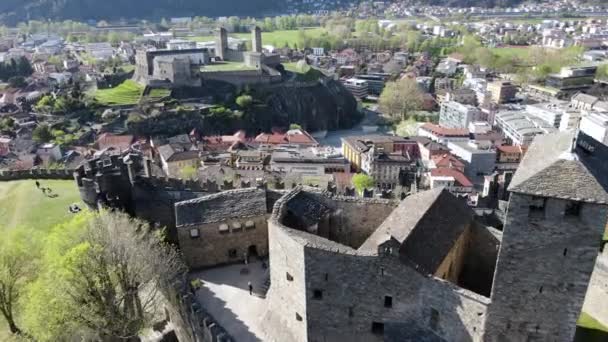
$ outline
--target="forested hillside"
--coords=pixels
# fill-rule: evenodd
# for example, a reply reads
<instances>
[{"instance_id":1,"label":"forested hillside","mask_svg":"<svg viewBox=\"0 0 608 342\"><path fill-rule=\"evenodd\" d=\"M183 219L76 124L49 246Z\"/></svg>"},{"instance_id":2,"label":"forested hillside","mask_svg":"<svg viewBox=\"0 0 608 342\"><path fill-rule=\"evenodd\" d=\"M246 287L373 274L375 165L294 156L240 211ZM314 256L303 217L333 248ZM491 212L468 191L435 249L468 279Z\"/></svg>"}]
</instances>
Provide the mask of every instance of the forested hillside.
<instances>
[{"instance_id":1,"label":"forested hillside","mask_svg":"<svg viewBox=\"0 0 608 342\"><path fill-rule=\"evenodd\" d=\"M226 0L220 1L210 0L87 0L0 0L0 22L11 24L30 19L74 19L78 20L99 19L110 20L124 18L152 18L190 16L205 16L209 17L226 16L262 16L282 14L297 1L293 1L289 7L285 0ZM482 6L486 7L514 5L522 0L418 0L422 4L461 6ZM355 3L360 0L350 0Z\"/></svg>"}]
</instances>

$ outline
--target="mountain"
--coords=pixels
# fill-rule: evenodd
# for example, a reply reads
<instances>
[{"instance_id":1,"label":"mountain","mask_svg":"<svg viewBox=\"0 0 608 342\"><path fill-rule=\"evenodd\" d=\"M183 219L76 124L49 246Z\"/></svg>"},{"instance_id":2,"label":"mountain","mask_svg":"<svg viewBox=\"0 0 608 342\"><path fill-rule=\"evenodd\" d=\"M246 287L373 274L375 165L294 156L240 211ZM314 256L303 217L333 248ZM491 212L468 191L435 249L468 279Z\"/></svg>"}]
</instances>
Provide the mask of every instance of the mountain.
<instances>
[{"instance_id":1,"label":"mountain","mask_svg":"<svg viewBox=\"0 0 608 342\"><path fill-rule=\"evenodd\" d=\"M70 19L83 21L91 19L98 20L108 20L137 18L139 19L152 18L156 19L164 17L199 16L215 17L222 16L250 16L255 17L285 14L290 9L301 7L311 7L310 1L298 0L287 1L267 0L116 0L0 0L0 22L7 24L13 24L30 19L46 19L59 20ZM519 3L523 0L417 0L421 4L441 5L457 7L480 6L484 7L503 6L511 6ZM360 0L342 0L335 2L342 5Z\"/></svg>"},{"instance_id":2,"label":"mountain","mask_svg":"<svg viewBox=\"0 0 608 342\"><path fill-rule=\"evenodd\" d=\"M279 14L286 8L286 2L267 0L224 0L220 1L210 0L0 0L0 21L5 23L12 24L29 19L41 19L63 20L67 19L82 20L111 20L125 18L153 18L189 16L206 16L210 17L227 16L261 16Z\"/></svg>"}]
</instances>

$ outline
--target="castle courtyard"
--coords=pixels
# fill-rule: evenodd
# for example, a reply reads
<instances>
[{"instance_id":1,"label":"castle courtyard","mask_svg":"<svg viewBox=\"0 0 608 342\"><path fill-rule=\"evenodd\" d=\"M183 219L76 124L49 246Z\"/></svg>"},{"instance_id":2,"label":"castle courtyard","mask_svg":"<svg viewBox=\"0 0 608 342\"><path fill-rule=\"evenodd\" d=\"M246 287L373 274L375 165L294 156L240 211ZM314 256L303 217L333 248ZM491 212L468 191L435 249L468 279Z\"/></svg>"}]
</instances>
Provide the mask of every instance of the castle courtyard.
<instances>
[{"instance_id":1,"label":"castle courtyard","mask_svg":"<svg viewBox=\"0 0 608 342\"><path fill-rule=\"evenodd\" d=\"M252 261L247 265L241 263L234 265L216 267L190 274L190 280L198 279L202 282L201 286L196 292L196 297L199 304L237 341L249 342L266 340L262 332L262 321L267 305L265 294L267 290L265 283L268 279L268 269L263 269L261 261ZM253 285L253 295L249 294L248 281Z\"/></svg>"}]
</instances>

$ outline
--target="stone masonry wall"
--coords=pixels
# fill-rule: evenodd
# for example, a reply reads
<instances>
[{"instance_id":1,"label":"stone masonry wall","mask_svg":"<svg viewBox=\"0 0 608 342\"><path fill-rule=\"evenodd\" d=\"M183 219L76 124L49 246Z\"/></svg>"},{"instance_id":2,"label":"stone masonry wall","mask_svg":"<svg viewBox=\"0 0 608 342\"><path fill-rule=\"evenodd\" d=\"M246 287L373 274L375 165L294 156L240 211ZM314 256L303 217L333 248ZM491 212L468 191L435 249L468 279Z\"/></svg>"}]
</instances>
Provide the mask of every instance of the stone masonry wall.
<instances>
[{"instance_id":1,"label":"stone masonry wall","mask_svg":"<svg viewBox=\"0 0 608 342\"><path fill-rule=\"evenodd\" d=\"M607 210L606 205L583 203L578 216L565 216L564 212L567 201L550 198L545 199L544 217L538 216L538 211L532 211L533 217L529 217L532 196L512 193L492 290L492 301L486 324L486 341L524 341L528 340L557 341L572 341L587 288L598 254L601 237L606 224Z\"/></svg>"},{"instance_id":2,"label":"stone masonry wall","mask_svg":"<svg viewBox=\"0 0 608 342\"><path fill-rule=\"evenodd\" d=\"M328 239L338 242L356 249L372 234L396 207L396 203L388 200L368 199L338 196L331 198L319 195L322 201L334 209L326 223L327 227L319 227L319 231L328 231Z\"/></svg>"},{"instance_id":3,"label":"stone masonry wall","mask_svg":"<svg viewBox=\"0 0 608 342\"><path fill-rule=\"evenodd\" d=\"M269 259L271 282L271 286L267 295L268 308L264 318L265 332L269 342L308 342L306 322L308 318L306 311L306 292L304 264L304 247L289 236L279 223L271 218L268 225L269 239Z\"/></svg>"},{"instance_id":4,"label":"stone masonry wall","mask_svg":"<svg viewBox=\"0 0 608 342\"><path fill-rule=\"evenodd\" d=\"M264 256L268 255L268 238L267 215L241 219L233 219L223 222L216 222L202 225L182 226L177 228L179 244L186 264L192 269L207 267L236 262L243 262L244 255L248 252L249 246L255 246L259 256ZM195 238L191 237L190 232L191 229L198 229L199 237ZM220 232L218 227L222 224L226 224L230 229L225 232ZM253 221L255 225L254 229L245 227L247 221ZM241 223L241 228L237 230L231 226L236 222ZM229 250L236 250L236 256L229 256Z\"/></svg>"},{"instance_id":5,"label":"stone masonry wall","mask_svg":"<svg viewBox=\"0 0 608 342\"><path fill-rule=\"evenodd\" d=\"M424 331L427 337L430 331L442 337L447 341L481 341L486 310L489 299L435 278L423 276L412 268L400 262L394 257L368 256L357 254L337 253L308 246L305 250L307 312L309 341L344 341L423 340L423 335L407 335L419 331ZM372 333L372 322L384 323L384 335ZM392 297L392 307L386 307L385 296ZM322 292L322 298L315 297L315 290Z\"/></svg>"},{"instance_id":6,"label":"stone masonry wall","mask_svg":"<svg viewBox=\"0 0 608 342\"><path fill-rule=\"evenodd\" d=\"M68 180L73 179L73 169L29 169L27 170L14 170L10 171L4 170L5 171L0 170L0 181L22 180L35 179L47 179Z\"/></svg>"}]
</instances>

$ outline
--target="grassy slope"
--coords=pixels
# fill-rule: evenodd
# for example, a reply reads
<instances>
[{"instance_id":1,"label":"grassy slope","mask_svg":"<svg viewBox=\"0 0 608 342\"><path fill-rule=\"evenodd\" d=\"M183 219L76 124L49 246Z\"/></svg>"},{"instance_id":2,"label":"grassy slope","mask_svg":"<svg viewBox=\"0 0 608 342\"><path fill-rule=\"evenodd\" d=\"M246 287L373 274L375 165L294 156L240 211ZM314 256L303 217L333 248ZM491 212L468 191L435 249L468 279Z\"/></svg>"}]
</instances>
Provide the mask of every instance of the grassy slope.
<instances>
[{"instance_id":1,"label":"grassy slope","mask_svg":"<svg viewBox=\"0 0 608 342\"><path fill-rule=\"evenodd\" d=\"M577 322L577 325L584 328L601 331L608 332L608 327L605 326L591 316L583 312L580 316Z\"/></svg>"},{"instance_id":2,"label":"grassy slope","mask_svg":"<svg viewBox=\"0 0 608 342\"><path fill-rule=\"evenodd\" d=\"M60 195L55 198L46 197L41 191L36 188L34 179L21 181L0 182L0 233L5 229L11 229L17 227L31 227L43 232L48 232L55 225L70 219L73 214L68 213L68 206L73 203L78 203L82 209L84 205L80 200L79 193L74 181L68 180L42 180L38 181L45 187L50 187L54 194ZM7 342L24 342L24 339L15 337L10 334L4 318L0 316L0 341Z\"/></svg>"},{"instance_id":3,"label":"grassy slope","mask_svg":"<svg viewBox=\"0 0 608 342\"><path fill-rule=\"evenodd\" d=\"M283 47L286 43L291 46L299 41L299 30L279 30L271 32L262 32L262 39L264 45L272 45L276 47ZM313 38L317 37L326 32L324 28L317 27L315 28L308 28L304 30L307 36ZM251 33L232 33L228 35L233 38L250 39L251 37ZM213 36L202 36L188 38L196 41L212 41L216 38Z\"/></svg>"},{"instance_id":4,"label":"grassy slope","mask_svg":"<svg viewBox=\"0 0 608 342\"><path fill-rule=\"evenodd\" d=\"M507 57L515 57L519 58L523 60L527 58L529 55L529 47L498 47L500 48L495 48L491 49L492 51L493 52L500 56Z\"/></svg>"},{"instance_id":5,"label":"grassy slope","mask_svg":"<svg viewBox=\"0 0 608 342\"><path fill-rule=\"evenodd\" d=\"M44 187L50 187L58 197L54 198L50 198L43 195L41 191L37 189L33 180L20 181L0 182L0 230L14 228L20 226L33 227L40 230L48 230L55 225L64 221L70 218L72 214L68 213L68 206L73 203L80 203L81 208L83 205L80 200L79 193L74 181L68 180L39 180Z\"/></svg>"},{"instance_id":6,"label":"grassy slope","mask_svg":"<svg viewBox=\"0 0 608 342\"><path fill-rule=\"evenodd\" d=\"M127 80L114 88L104 89L100 89L95 92L94 96L100 104L111 105L122 105L137 104L143 91L144 87L132 80Z\"/></svg>"}]
</instances>

